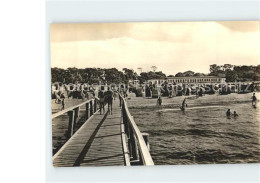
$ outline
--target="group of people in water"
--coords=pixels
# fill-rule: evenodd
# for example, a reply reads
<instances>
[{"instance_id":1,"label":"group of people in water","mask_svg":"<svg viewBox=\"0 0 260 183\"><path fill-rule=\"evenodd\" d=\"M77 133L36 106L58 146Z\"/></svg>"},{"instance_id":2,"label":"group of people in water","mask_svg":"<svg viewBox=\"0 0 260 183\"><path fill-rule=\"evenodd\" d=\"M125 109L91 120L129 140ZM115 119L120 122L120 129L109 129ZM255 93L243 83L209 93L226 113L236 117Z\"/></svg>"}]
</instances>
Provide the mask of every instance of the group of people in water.
<instances>
[{"instance_id":1,"label":"group of people in water","mask_svg":"<svg viewBox=\"0 0 260 183\"><path fill-rule=\"evenodd\" d=\"M238 117L238 115L236 111L233 112L233 114L229 108L226 112L227 119L228 118L232 117L230 116L237 117ZM254 108L256 108L256 106L257 99L254 92L252 98L251 96L252 102L253 109Z\"/></svg>"},{"instance_id":2,"label":"group of people in water","mask_svg":"<svg viewBox=\"0 0 260 183\"><path fill-rule=\"evenodd\" d=\"M232 115L234 117L238 117L238 115L236 111L233 112L233 114L229 108L226 112L226 115L229 119ZM188 107L188 106L186 102L186 98L185 97L180 107L181 111L185 111L186 107ZM251 96L252 101L252 105L255 109L256 108L256 104L257 100L255 93L254 92L252 98ZM160 95L157 100L157 104L155 105L160 106L162 105L162 99Z\"/></svg>"}]
</instances>

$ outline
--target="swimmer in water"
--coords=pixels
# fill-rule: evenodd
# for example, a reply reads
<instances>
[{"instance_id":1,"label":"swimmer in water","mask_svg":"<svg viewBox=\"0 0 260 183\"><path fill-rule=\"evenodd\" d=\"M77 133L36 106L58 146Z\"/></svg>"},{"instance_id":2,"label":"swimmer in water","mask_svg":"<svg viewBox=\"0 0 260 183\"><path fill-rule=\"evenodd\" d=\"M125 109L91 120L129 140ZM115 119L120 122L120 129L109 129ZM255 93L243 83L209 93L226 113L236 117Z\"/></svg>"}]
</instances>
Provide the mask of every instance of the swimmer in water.
<instances>
[{"instance_id":1,"label":"swimmer in water","mask_svg":"<svg viewBox=\"0 0 260 183\"><path fill-rule=\"evenodd\" d=\"M232 113L231 112L229 108L226 112L226 116L229 117L230 117Z\"/></svg>"}]
</instances>

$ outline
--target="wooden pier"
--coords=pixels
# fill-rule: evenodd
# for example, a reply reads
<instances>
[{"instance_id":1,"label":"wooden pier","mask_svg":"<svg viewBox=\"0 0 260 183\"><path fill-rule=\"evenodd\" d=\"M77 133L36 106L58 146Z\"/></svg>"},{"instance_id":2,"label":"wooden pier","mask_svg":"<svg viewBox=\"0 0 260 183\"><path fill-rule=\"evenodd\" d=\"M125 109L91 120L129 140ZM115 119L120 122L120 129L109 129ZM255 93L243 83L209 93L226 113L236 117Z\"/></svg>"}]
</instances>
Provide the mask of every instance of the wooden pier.
<instances>
[{"instance_id":1,"label":"wooden pier","mask_svg":"<svg viewBox=\"0 0 260 183\"><path fill-rule=\"evenodd\" d=\"M52 115L52 120L66 113L69 115L69 121L64 121L64 123L68 123L68 130L71 137L59 150L53 157L53 166L58 167L87 166L115 166L150 165L154 165L154 164L149 151L149 143L147 134L142 134L135 123L128 109L127 104L124 98L120 96L120 97L113 101L113 111L112 115L107 113L107 107L105 114L100 115L98 108L98 98L93 99L84 102L78 105ZM79 111L84 107L86 118L85 123L73 134L74 130L73 129L77 122Z\"/></svg>"}]
</instances>

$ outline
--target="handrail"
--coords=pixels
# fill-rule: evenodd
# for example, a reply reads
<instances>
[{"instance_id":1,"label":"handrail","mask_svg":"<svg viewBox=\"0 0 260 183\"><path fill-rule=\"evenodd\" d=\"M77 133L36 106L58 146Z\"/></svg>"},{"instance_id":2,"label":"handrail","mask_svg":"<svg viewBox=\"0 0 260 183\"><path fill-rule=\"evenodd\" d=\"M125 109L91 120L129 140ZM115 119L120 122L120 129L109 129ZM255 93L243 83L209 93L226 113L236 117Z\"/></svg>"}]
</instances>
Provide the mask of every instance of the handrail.
<instances>
[{"instance_id":1,"label":"handrail","mask_svg":"<svg viewBox=\"0 0 260 183\"><path fill-rule=\"evenodd\" d=\"M80 107L84 105L86 105L85 108L85 120L87 120L94 114L98 111L97 106L97 101L99 101L99 98L95 97L94 98L83 102L79 104L61 111L54 114L52 114L52 120L62 115L67 113L68 117L68 129L67 133L68 137L70 137L74 134L75 130L75 126L79 119L80 111Z\"/></svg>"},{"instance_id":2,"label":"handrail","mask_svg":"<svg viewBox=\"0 0 260 183\"><path fill-rule=\"evenodd\" d=\"M85 104L91 102L89 101L94 101L96 98L99 102L99 98L97 97L94 98L86 101L85 101L79 104L63 110L56 113L52 114L52 119L56 118L57 117L70 111Z\"/></svg>"},{"instance_id":3,"label":"handrail","mask_svg":"<svg viewBox=\"0 0 260 183\"><path fill-rule=\"evenodd\" d=\"M127 119L124 120L123 118L123 123L125 124L125 128L130 127L130 129L128 129L124 130L130 134L128 134L128 138L129 142L128 145L134 149L130 149L130 151L135 151L133 156L137 156L136 157L134 161L140 161L137 163L141 163L143 165L154 165L154 163L151 156L148 148L142 135L133 118L130 113L125 100L119 93L120 97L120 101L121 99L123 101L122 110L124 116L124 113ZM136 151L134 146L136 146L136 144L138 148ZM139 155L141 155L142 156L138 158Z\"/></svg>"}]
</instances>

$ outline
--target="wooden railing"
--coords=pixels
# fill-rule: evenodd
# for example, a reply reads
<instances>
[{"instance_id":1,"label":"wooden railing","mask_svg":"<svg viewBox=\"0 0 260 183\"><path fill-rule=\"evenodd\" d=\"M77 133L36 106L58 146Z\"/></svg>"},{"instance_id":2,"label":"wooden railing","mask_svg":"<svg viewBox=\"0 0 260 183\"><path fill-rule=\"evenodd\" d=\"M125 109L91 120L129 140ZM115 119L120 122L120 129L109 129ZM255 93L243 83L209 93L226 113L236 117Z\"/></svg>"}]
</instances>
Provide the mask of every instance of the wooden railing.
<instances>
[{"instance_id":1,"label":"wooden railing","mask_svg":"<svg viewBox=\"0 0 260 183\"><path fill-rule=\"evenodd\" d=\"M63 110L56 113L52 114L52 120L67 113L69 117L68 124L68 136L70 137L73 135L75 126L77 121L77 118L79 118L79 114L80 108L81 107L85 105L86 110L85 111L85 119L88 120L97 110L97 101L99 101L99 100L96 96L95 98L85 101L77 105Z\"/></svg>"},{"instance_id":2,"label":"wooden railing","mask_svg":"<svg viewBox=\"0 0 260 183\"><path fill-rule=\"evenodd\" d=\"M123 143L123 148L125 152L125 161L127 166L136 165L154 165L154 163L151 156L149 150L148 146L149 148L148 136L146 136L146 142L145 140L142 133L141 133L134 120L130 113L126 102L124 98L119 94L120 101L120 105L122 110L122 117L123 115L121 129L123 133L124 134L122 139Z\"/></svg>"}]
</instances>

